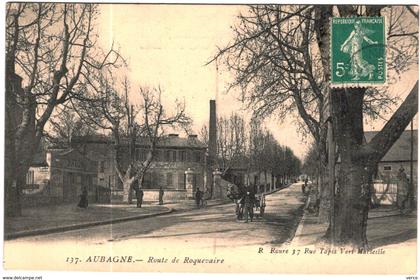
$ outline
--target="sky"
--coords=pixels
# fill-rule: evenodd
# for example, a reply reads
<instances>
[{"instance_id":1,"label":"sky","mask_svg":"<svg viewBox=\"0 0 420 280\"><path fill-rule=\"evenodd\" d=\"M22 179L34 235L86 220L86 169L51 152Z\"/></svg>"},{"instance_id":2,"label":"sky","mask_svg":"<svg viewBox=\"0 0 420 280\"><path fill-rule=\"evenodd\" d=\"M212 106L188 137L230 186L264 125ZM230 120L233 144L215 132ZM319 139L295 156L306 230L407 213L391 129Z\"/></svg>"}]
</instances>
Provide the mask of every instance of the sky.
<instances>
[{"instance_id":1,"label":"sky","mask_svg":"<svg viewBox=\"0 0 420 280\"><path fill-rule=\"evenodd\" d=\"M129 64L129 77L133 87L132 99L136 99L135 89L141 86L155 87L160 86L164 91L162 98L168 107L176 100L184 100L189 115L194 121L193 132L198 133L203 124L207 124L209 116L209 99L216 99L217 115L228 115L234 111L240 111L249 117L250 113L241 111L242 105L237 99L238 94L234 92L226 93L227 82L230 77L230 73L217 72L214 64L204 65L217 53L217 46L222 47L227 45L233 38L231 27L235 22L236 16L247 7L232 5L165 5L105 4L100 6L101 12L99 19L99 39L102 47L108 49L113 42L119 48ZM299 158L303 159L310 145L310 139L303 139L297 132L292 117L281 121L273 118L265 122L266 126L272 133L280 144L289 146ZM397 86L392 87L393 94L398 94L402 99L406 96L415 82L418 72L415 68L409 72ZM374 122L365 122L365 130L380 130L386 121L378 120Z\"/></svg>"}]
</instances>

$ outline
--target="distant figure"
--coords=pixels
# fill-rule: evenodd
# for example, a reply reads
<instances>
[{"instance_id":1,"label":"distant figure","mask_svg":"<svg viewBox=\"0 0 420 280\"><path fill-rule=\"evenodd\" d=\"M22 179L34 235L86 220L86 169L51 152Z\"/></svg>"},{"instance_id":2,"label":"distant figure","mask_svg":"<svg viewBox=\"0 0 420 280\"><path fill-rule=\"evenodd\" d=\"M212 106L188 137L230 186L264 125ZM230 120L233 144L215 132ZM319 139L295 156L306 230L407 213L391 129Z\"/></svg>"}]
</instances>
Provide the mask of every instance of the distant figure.
<instances>
[{"instance_id":1,"label":"distant figure","mask_svg":"<svg viewBox=\"0 0 420 280\"><path fill-rule=\"evenodd\" d=\"M302 193L305 194L306 194L306 190L308 183L308 179L307 177L304 181L304 184L302 184Z\"/></svg>"},{"instance_id":2,"label":"distant figure","mask_svg":"<svg viewBox=\"0 0 420 280\"><path fill-rule=\"evenodd\" d=\"M405 170L401 165L401 169L400 167L397 177L398 178L397 187L397 205L399 209L404 209L408 200L407 198L408 196L408 186L409 184L407 176L405 172Z\"/></svg>"},{"instance_id":3,"label":"distant figure","mask_svg":"<svg viewBox=\"0 0 420 280\"><path fill-rule=\"evenodd\" d=\"M244 199L245 217L246 220L245 223L248 223L248 219L249 217L252 223L253 220L253 206L254 200L253 202L252 194L248 191L245 196Z\"/></svg>"},{"instance_id":4,"label":"distant figure","mask_svg":"<svg viewBox=\"0 0 420 280\"><path fill-rule=\"evenodd\" d=\"M319 202L317 198L318 196L318 192L317 187L312 184L310 184L309 187L308 196L304 210L309 212L310 213L316 213L318 208L318 204Z\"/></svg>"},{"instance_id":5,"label":"distant figure","mask_svg":"<svg viewBox=\"0 0 420 280\"><path fill-rule=\"evenodd\" d=\"M162 185L159 190L159 205L163 205L163 201L164 191L162 187Z\"/></svg>"},{"instance_id":6,"label":"distant figure","mask_svg":"<svg viewBox=\"0 0 420 280\"><path fill-rule=\"evenodd\" d=\"M134 188L137 201L137 208L141 208L142 206L143 198L144 194L143 190L138 187L140 186L137 186Z\"/></svg>"},{"instance_id":7,"label":"distant figure","mask_svg":"<svg viewBox=\"0 0 420 280\"><path fill-rule=\"evenodd\" d=\"M80 208L87 208L88 206L88 192L86 188L84 188L81 195L79 196L80 198L79 202L77 206Z\"/></svg>"},{"instance_id":8,"label":"distant figure","mask_svg":"<svg viewBox=\"0 0 420 280\"><path fill-rule=\"evenodd\" d=\"M195 194L195 197L197 208L199 208L202 200L203 195L203 191L202 193L198 187Z\"/></svg>"},{"instance_id":9,"label":"distant figure","mask_svg":"<svg viewBox=\"0 0 420 280\"><path fill-rule=\"evenodd\" d=\"M261 194L260 201L259 200L260 216L262 217L265 211L266 202L265 199L265 195L263 194Z\"/></svg>"},{"instance_id":10,"label":"distant figure","mask_svg":"<svg viewBox=\"0 0 420 280\"><path fill-rule=\"evenodd\" d=\"M230 200L234 200L235 196L234 192L234 188L233 185L229 184L228 187L227 192L227 196Z\"/></svg>"},{"instance_id":11,"label":"distant figure","mask_svg":"<svg viewBox=\"0 0 420 280\"><path fill-rule=\"evenodd\" d=\"M50 180L45 180L45 191L49 197L51 195L51 191Z\"/></svg>"}]
</instances>

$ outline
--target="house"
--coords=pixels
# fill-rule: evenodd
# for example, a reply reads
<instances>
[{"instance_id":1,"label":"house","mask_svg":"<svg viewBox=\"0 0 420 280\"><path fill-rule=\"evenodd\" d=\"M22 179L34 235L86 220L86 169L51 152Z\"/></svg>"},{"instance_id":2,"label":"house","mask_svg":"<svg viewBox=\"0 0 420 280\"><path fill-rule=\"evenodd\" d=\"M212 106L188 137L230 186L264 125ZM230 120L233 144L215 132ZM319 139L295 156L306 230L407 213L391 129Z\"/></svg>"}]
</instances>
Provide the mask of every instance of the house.
<instances>
[{"instance_id":1,"label":"house","mask_svg":"<svg viewBox=\"0 0 420 280\"><path fill-rule=\"evenodd\" d=\"M66 202L73 202L77 201L84 186L89 189L92 196L90 201L96 201L97 191L93 191L96 185L96 173L97 167L95 161L88 158L78 150L71 148L56 148L50 148L43 152L36 154L35 158L26 176L26 185L22 189L23 197L22 197L24 205L31 206L46 204Z\"/></svg>"},{"instance_id":2,"label":"house","mask_svg":"<svg viewBox=\"0 0 420 280\"><path fill-rule=\"evenodd\" d=\"M408 176L410 175L410 169L411 161L410 157L411 151L411 130L405 130L391 148L381 160L377 166L377 170L374 178L385 181L396 182L398 173L401 168L403 168ZM414 130L413 133L413 179L415 185L417 185L417 148L418 138L417 130ZM376 131L366 131L365 136L366 142L369 143L374 136L379 132Z\"/></svg>"},{"instance_id":3,"label":"house","mask_svg":"<svg viewBox=\"0 0 420 280\"><path fill-rule=\"evenodd\" d=\"M405 130L391 148L385 155L378 164L373 180L373 188L375 195L372 197L375 204L389 205L397 203L398 181L398 174L402 169L409 180L413 180L415 198L417 195L417 148L418 138L417 130L413 130L413 134L411 134L411 130ZM376 131L365 132L365 139L368 144L378 132ZM412 172L413 178L410 178L411 165L412 163L413 170ZM411 153L413 157L413 162L411 163ZM413 143L413 148L411 148L411 143Z\"/></svg>"}]
</instances>

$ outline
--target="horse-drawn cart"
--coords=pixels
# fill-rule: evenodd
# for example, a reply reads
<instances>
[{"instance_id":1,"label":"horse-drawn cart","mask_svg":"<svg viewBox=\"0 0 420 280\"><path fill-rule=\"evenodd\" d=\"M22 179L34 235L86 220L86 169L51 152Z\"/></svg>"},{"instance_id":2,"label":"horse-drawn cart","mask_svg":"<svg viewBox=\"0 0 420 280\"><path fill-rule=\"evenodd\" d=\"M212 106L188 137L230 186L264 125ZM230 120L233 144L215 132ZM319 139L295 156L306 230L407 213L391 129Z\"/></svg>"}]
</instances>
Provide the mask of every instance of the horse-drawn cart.
<instances>
[{"instance_id":1,"label":"horse-drawn cart","mask_svg":"<svg viewBox=\"0 0 420 280\"><path fill-rule=\"evenodd\" d=\"M245 212L245 199L246 193L245 191L241 192L242 191L235 192L231 189L230 189L227 196L235 203L235 213L238 220L239 220L243 219ZM252 219L254 215L258 217L263 217L265 210L265 196L262 194L257 196L253 195L251 197L252 209L249 214L250 214L251 218Z\"/></svg>"}]
</instances>

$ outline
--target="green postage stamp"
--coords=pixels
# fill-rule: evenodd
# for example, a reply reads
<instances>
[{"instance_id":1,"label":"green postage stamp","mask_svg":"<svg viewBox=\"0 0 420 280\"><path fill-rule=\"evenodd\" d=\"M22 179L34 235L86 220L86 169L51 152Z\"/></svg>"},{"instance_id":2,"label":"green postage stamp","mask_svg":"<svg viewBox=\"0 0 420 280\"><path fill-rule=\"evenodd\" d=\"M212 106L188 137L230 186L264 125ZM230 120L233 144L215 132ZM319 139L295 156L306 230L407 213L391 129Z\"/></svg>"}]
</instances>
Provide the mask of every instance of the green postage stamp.
<instances>
[{"instance_id":1,"label":"green postage stamp","mask_svg":"<svg viewBox=\"0 0 420 280\"><path fill-rule=\"evenodd\" d=\"M386 48L385 21L384 17L354 17L350 18L333 18L331 24L331 87L363 87L377 85L382 85L386 83Z\"/></svg>"}]
</instances>

